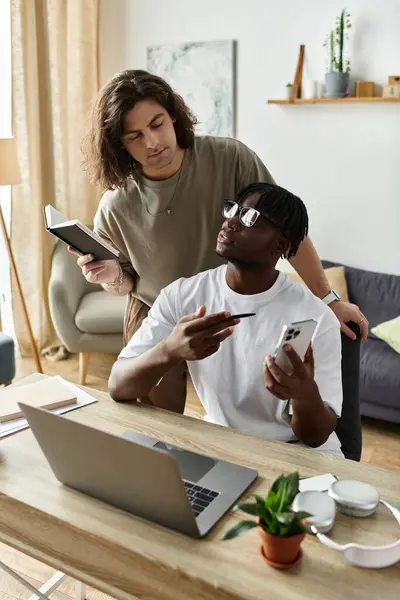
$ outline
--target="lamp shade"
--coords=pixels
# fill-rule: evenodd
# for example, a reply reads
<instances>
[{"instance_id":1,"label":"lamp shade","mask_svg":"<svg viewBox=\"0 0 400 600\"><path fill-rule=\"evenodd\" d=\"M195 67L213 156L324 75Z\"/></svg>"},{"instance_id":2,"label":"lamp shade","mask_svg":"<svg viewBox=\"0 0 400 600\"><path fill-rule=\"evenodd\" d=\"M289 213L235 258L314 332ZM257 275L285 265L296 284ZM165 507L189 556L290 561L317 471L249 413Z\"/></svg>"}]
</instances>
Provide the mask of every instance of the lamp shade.
<instances>
[{"instance_id":1,"label":"lamp shade","mask_svg":"<svg viewBox=\"0 0 400 600\"><path fill-rule=\"evenodd\" d=\"M9 138L5 139L0 139L0 185L8 185L20 183L20 176L17 153L16 142L14 138Z\"/></svg>"}]
</instances>

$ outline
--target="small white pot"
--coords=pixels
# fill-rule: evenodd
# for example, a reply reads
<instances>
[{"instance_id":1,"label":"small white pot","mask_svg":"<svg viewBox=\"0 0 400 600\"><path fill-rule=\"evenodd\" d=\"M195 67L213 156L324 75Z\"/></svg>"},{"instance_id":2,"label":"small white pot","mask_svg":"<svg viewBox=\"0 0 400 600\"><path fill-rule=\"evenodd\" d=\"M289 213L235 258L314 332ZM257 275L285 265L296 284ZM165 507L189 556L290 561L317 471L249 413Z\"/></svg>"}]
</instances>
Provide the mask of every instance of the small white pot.
<instances>
[{"instance_id":1,"label":"small white pot","mask_svg":"<svg viewBox=\"0 0 400 600\"><path fill-rule=\"evenodd\" d=\"M303 98L306 99L313 99L318 97L318 81L314 80L306 80L303 85Z\"/></svg>"}]
</instances>

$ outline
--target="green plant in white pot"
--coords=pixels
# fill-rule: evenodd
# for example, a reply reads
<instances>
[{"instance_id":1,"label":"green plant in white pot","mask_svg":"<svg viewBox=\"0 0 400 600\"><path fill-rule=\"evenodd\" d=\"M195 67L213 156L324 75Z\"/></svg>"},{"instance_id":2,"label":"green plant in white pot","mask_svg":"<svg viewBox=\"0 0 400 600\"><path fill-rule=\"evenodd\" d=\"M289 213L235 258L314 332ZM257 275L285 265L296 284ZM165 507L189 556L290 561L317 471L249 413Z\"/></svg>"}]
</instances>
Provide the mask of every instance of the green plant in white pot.
<instances>
[{"instance_id":1,"label":"green plant in white pot","mask_svg":"<svg viewBox=\"0 0 400 600\"><path fill-rule=\"evenodd\" d=\"M286 99L290 100L292 88L292 83L287 83L286 86Z\"/></svg>"},{"instance_id":2,"label":"green plant in white pot","mask_svg":"<svg viewBox=\"0 0 400 600\"><path fill-rule=\"evenodd\" d=\"M325 96L334 98L337 97L343 97L347 94L349 83L350 61L344 57L345 53L345 45L349 38L348 31L351 28L350 15L347 9L343 9L340 15L336 20L336 27L328 35L324 45L328 53L328 70L325 75Z\"/></svg>"}]
</instances>

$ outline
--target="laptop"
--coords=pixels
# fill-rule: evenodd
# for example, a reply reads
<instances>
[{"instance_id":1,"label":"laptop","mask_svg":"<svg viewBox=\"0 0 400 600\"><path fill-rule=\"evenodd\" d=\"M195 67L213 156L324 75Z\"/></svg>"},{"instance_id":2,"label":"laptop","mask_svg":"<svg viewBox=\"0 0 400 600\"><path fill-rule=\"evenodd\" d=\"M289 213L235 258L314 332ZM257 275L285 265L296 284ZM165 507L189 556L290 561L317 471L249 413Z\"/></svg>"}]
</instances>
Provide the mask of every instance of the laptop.
<instances>
[{"instance_id":1,"label":"laptop","mask_svg":"<svg viewBox=\"0 0 400 600\"><path fill-rule=\"evenodd\" d=\"M236 502L241 494L255 481L258 475L257 471L212 457L188 451L184 449L138 433L129 431L120 437L71 420L66 417L24 404L18 403L56 478L63 484L151 521L195 538L203 537Z\"/></svg>"}]
</instances>

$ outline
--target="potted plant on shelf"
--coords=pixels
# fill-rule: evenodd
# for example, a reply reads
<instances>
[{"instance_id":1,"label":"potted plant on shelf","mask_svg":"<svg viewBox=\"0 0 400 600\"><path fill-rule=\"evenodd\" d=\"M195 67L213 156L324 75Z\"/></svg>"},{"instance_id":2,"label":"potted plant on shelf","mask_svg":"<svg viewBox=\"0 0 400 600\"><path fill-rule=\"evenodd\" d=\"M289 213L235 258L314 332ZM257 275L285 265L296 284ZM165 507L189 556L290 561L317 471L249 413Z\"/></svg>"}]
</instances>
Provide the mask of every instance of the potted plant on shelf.
<instances>
[{"instance_id":1,"label":"potted plant on shelf","mask_svg":"<svg viewBox=\"0 0 400 600\"><path fill-rule=\"evenodd\" d=\"M286 99L288 99L289 100L291 96L292 86L292 82L291 84L290 82L286 84Z\"/></svg>"},{"instance_id":2,"label":"potted plant on shelf","mask_svg":"<svg viewBox=\"0 0 400 600\"><path fill-rule=\"evenodd\" d=\"M312 515L305 512L296 512L291 509L293 501L299 491L299 475L297 471L287 476L282 475L274 482L265 499L257 495L254 496L255 500L251 502L238 503L237 509L258 519L254 520L242 520L227 532L223 539L230 540L253 528L257 528L261 539L261 546L260 551L262 556L268 564L278 568L288 568L299 563L302 557L301 543L307 530L303 520Z\"/></svg>"},{"instance_id":3,"label":"potted plant on shelf","mask_svg":"<svg viewBox=\"0 0 400 600\"><path fill-rule=\"evenodd\" d=\"M350 15L347 9L343 9L339 17L337 17L335 30L330 31L323 46L327 49L328 55L328 70L325 74L325 96L334 98L337 97L343 97L347 94L349 83L350 61L344 58L345 42L349 39L348 30L351 28Z\"/></svg>"}]
</instances>

